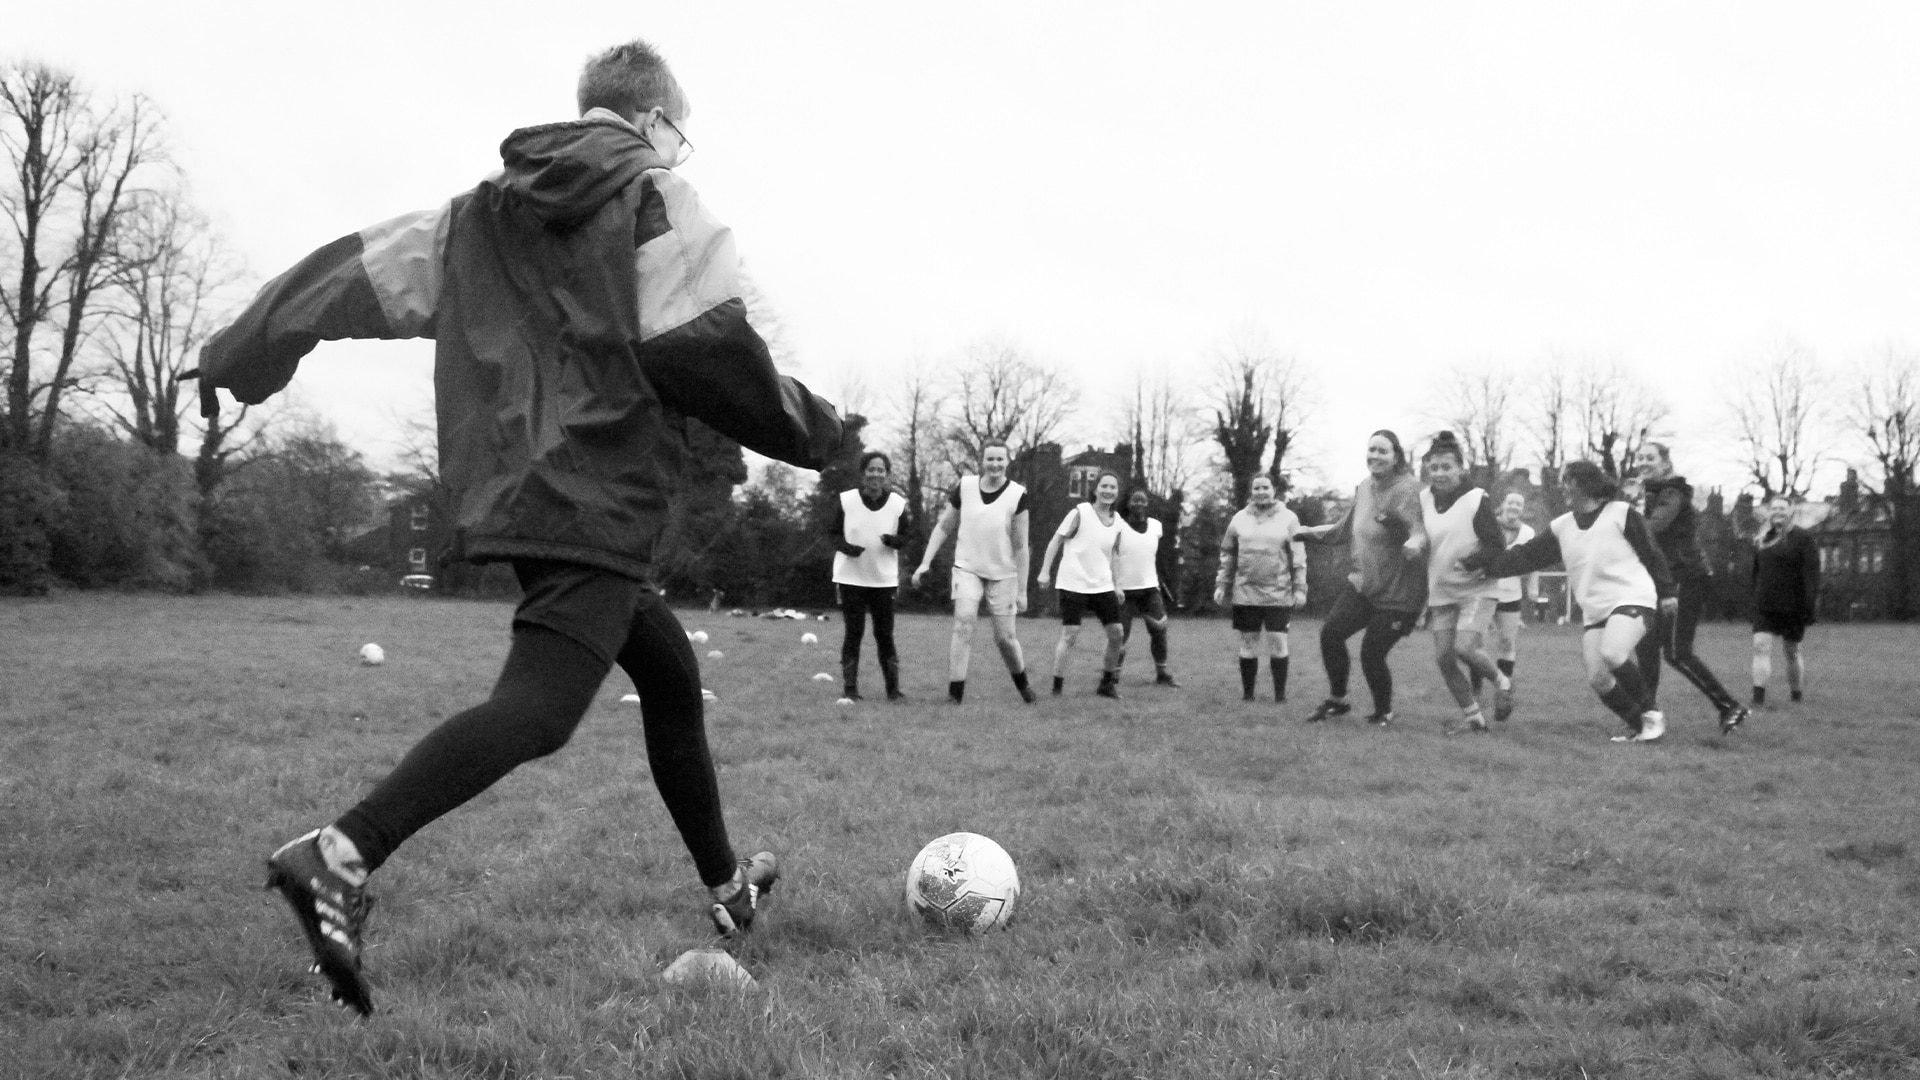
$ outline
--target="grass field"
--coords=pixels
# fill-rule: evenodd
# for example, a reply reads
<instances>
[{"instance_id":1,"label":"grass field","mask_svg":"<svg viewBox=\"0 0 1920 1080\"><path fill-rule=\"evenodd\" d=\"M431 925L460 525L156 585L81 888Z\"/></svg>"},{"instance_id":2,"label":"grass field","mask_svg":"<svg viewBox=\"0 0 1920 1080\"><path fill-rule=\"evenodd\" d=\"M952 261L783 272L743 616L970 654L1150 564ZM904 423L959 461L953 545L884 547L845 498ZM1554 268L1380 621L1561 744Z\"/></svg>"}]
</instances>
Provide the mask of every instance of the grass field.
<instances>
[{"instance_id":1,"label":"grass field","mask_svg":"<svg viewBox=\"0 0 1920 1080\"><path fill-rule=\"evenodd\" d=\"M778 849L788 869L756 936L737 951L759 988L745 993L663 982L663 966L710 939L697 880L650 784L630 689L616 672L567 750L531 765L412 840L376 878L368 963L379 1013L361 1023L328 1004L282 902L260 888L265 853L351 804L422 731L485 693L505 652L507 605L421 599L257 599L79 595L0 606L0 1077L1542 1077L1920 1076L1920 744L1914 627L1816 626L1807 702L1768 710L1725 739L1700 696L1670 672L1663 692L1671 733L1663 745L1625 748L1581 679L1573 630L1530 627L1522 645L1520 713L1488 737L1443 738L1447 704L1422 634L1398 648L1398 729L1297 722L1323 691L1312 622L1295 626L1294 720L1267 701L1244 706L1224 622L1176 623L1174 660L1185 690L1150 687L1142 640L1120 704L1092 697L1098 659L1084 640L1066 697L1020 707L982 628L966 706L944 705L946 620L903 618L909 704L834 706L840 626L687 615L726 657L704 662L712 737L737 845ZM1026 892L1013 930L974 941L927 934L903 912L902 872L925 840L961 828L996 837L1020 863ZM1703 654L1732 686L1745 687L1746 633L1718 624L1703 631ZM1043 690L1055 626L1023 619L1031 668ZM385 646L385 667L359 667L354 653L367 640Z\"/></svg>"}]
</instances>

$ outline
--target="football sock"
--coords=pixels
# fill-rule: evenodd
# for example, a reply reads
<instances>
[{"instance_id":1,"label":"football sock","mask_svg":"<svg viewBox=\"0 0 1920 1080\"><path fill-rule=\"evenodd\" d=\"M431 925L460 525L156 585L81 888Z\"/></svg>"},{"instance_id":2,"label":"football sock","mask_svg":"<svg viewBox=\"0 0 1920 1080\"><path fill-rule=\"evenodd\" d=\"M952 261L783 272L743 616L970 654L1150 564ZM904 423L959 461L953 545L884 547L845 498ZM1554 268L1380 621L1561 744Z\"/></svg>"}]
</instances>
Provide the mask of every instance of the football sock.
<instances>
[{"instance_id":1,"label":"football sock","mask_svg":"<svg viewBox=\"0 0 1920 1080\"><path fill-rule=\"evenodd\" d=\"M1064 677L1055 675L1052 679L1051 691L1054 696L1058 696L1062 694L1064 689Z\"/></svg>"},{"instance_id":2,"label":"football sock","mask_svg":"<svg viewBox=\"0 0 1920 1080\"><path fill-rule=\"evenodd\" d=\"M354 886L363 886L370 875L370 871L358 848L353 841L332 824L319 831L317 845L329 869Z\"/></svg>"},{"instance_id":3,"label":"football sock","mask_svg":"<svg viewBox=\"0 0 1920 1080\"><path fill-rule=\"evenodd\" d=\"M1764 705L1766 691L1764 686L1754 686L1752 689L1752 705Z\"/></svg>"},{"instance_id":4,"label":"football sock","mask_svg":"<svg viewBox=\"0 0 1920 1080\"><path fill-rule=\"evenodd\" d=\"M1241 679L1243 687L1243 696L1248 699L1253 698L1258 672L1258 659L1251 657L1240 657L1239 662Z\"/></svg>"},{"instance_id":5,"label":"football sock","mask_svg":"<svg viewBox=\"0 0 1920 1080\"><path fill-rule=\"evenodd\" d=\"M1270 675L1276 701L1285 701L1290 659L1290 657L1269 657L1269 663Z\"/></svg>"},{"instance_id":6,"label":"football sock","mask_svg":"<svg viewBox=\"0 0 1920 1080\"><path fill-rule=\"evenodd\" d=\"M1636 712L1653 708L1652 695L1639 667L1630 660L1611 670L1617 685L1630 695L1636 705Z\"/></svg>"},{"instance_id":7,"label":"football sock","mask_svg":"<svg viewBox=\"0 0 1920 1080\"><path fill-rule=\"evenodd\" d=\"M1622 686L1618 682L1600 695L1600 701L1635 730L1639 730L1642 709L1639 701Z\"/></svg>"},{"instance_id":8,"label":"football sock","mask_svg":"<svg viewBox=\"0 0 1920 1080\"><path fill-rule=\"evenodd\" d=\"M956 703L962 702L964 696L965 684L965 680L954 680L949 683L948 693L951 700Z\"/></svg>"},{"instance_id":9,"label":"football sock","mask_svg":"<svg viewBox=\"0 0 1920 1080\"><path fill-rule=\"evenodd\" d=\"M1498 669L1504 674L1510 678L1512 677L1515 669L1515 661L1508 659L1497 659L1495 662Z\"/></svg>"},{"instance_id":10,"label":"football sock","mask_svg":"<svg viewBox=\"0 0 1920 1080\"><path fill-rule=\"evenodd\" d=\"M1016 688L1024 693L1029 689L1029 682L1027 673L1024 670L1011 675L1012 681Z\"/></svg>"}]
</instances>

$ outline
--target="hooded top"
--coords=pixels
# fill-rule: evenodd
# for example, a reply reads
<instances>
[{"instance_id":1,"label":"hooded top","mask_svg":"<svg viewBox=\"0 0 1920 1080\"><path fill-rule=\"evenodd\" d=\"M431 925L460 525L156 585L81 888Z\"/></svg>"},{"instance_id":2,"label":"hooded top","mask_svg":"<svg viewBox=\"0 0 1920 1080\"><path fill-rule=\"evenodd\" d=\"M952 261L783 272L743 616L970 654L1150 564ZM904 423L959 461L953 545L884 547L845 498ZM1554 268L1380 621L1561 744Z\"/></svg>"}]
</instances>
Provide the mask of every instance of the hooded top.
<instances>
[{"instance_id":1,"label":"hooded top","mask_svg":"<svg viewBox=\"0 0 1920 1080\"><path fill-rule=\"evenodd\" d=\"M1697 513L1693 503L1693 491L1686 479L1678 475L1645 482L1643 488L1645 516L1650 530L1659 544L1676 581L1700 580L1711 575L1697 538Z\"/></svg>"},{"instance_id":2,"label":"hooded top","mask_svg":"<svg viewBox=\"0 0 1920 1080\"><path fill-rule=\"evenodd\" d=\"M504 170L442 206L370 227L323 247L268 284L234 323L212 338L201 356L203 411L218 410L213 388L226 386L240 402L258 403L288 384L301 358L321 339L432 337L441 473L457 508L452 557L482 561L529 556L575 562L645 579L686 459L685 417L696 418L758 453L807 468L820 468L841 444L842 424L830 405L775 369L766 344L748 321L730 232L705 212L691 187L669 170L638 130L611 112L595 109L579 120L515 130L501 146Z\"/></svg>"}]
</instances>

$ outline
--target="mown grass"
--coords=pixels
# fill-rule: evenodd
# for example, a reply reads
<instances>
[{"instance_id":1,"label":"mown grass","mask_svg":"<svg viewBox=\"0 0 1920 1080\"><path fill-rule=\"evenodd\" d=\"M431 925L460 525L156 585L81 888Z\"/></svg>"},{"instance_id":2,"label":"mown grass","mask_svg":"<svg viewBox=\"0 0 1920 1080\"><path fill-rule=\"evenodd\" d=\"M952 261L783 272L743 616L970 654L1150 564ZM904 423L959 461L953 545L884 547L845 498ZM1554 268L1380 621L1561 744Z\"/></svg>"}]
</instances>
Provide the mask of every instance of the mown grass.
<instances>
[{"instance_id":1,"label":"mown grass","mask_svg":"<svg viewBox=\"0 0 1920 1080\"><path fill-rule=\"evenodd\" d=\"M710 728L738 846L780 850L789 868L760 932L736 952L760 984L749 994L664 983L662 968L708 938L697 882L651 786L628 686L611 678L573 743L420 834L378 875L368 961L380 1012L362 1024L326 1004L280 900L259 890L264 853L351 804L426 728L484 694L504 653L507 606L422 599L191 599L86 595L0 605L0 1076L37 1077L1743 1077L1920 1075L1920 881L1914 628L1819 626L1810 640L1810 696L1722 739L1703 701L1669 673L1667 744L1620 748L1581 678L1571 631L1531 627L1523 645L1521 713L1489 737L1443 738L1446 702L1422 635L1397 650L1401 725L1386 733L1352 722L1310 726L1239 698L1230 631L1220 622L1176 624L1177 692L1149 687L1138 664L1118 705L1092 697L1094 653L1083 645L1067 697L1019 707L982 632L967 706L944 705L945 620L903 618L909 705L834 706L839 625L686 616L712 635ZM1026 890L1014 929L974 941L929 934L904 914L900 878L920 843L957 828L995 836L1019 861ZM1745 683L1745 632L1713 625L1703 651L1732 686ZM1323 691L1309 622L1296 627L1295 718ZM1023 621L1031 667L1044 673L1054 627ZM364 641L385 646L386 667L356 665Z\"/></svg>"}]
</instances>

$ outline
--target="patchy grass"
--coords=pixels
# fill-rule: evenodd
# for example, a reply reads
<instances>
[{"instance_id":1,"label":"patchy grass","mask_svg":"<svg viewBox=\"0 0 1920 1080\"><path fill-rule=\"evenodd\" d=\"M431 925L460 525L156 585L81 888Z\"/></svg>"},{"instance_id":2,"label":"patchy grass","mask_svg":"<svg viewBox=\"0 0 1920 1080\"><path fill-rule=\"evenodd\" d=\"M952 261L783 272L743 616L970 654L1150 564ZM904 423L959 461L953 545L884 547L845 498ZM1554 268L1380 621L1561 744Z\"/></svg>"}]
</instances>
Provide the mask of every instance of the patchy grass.
<instances>
[{"instance_id":1,"label":"patchy grass","mask_svg":"<svg viewBox=\"0 0 1920 1080\"><path fill-rule=\"evenodd\" d=\"M982 629L966 706L944 704L946 620L902 618L909 704L835 707L839 626L686 615L726 656L706 663L710 730L738 845L779 849L790 868L756 937L736 950L760 986L746 995L664 984L663 966L708 938L697 881L651 786L635 710L617 673L566 751L531 765L413 839L377 877L368 962L379 1013L360 1024L327 1005L280 900L259 890L265 852L349 806L424 731L485 693L505 652L508 606L428 599L239 599L87 595L0 603L0 1077L1608 1077L1887 1076L1920 1074L1914 823L1920 820L1920 736L1909 676L1920 634L1905 627L1820 626L1811 634L1808 702L1760 713L1741 733L1722 739L1703 700L1670 674L1666 744L1623 748L1580 677L1573 631L1531 627L1523 641L1520 714L1487 737L1443 738L1449 705L1420 634L1396 650L1399 727L1297 723L1322 690L1311 623L1296 627L1293 711L1240 702L1231 634L1221 622L1176 623L1177 692L1149 686L1144 662L1126 677L1120 704L1092 697L1096 653L1083 643L1066 697L1020 706ZM993 835L1020 863L1026 890L1014 929L976 941L926 933L903 912L900 878L921 843L956 828ZM1702 652L1732 686L1744 684L1744 628L1708 626ZM1055 628L1022 621L1036 683L1043 686ZM385 667L358 667L355 650L369 640L387 649Z\"/></svg>"}]
</instances>

